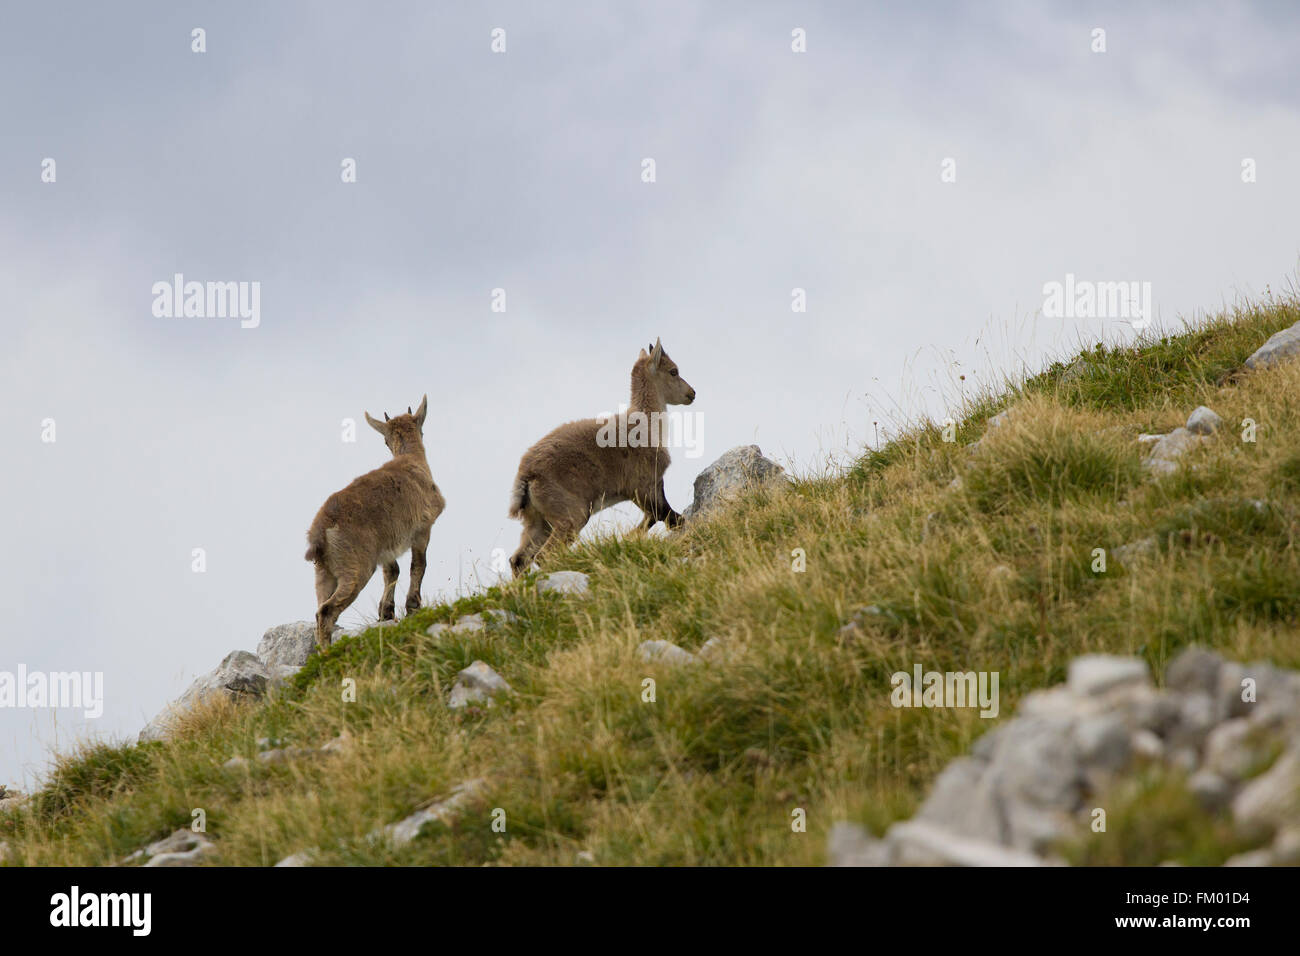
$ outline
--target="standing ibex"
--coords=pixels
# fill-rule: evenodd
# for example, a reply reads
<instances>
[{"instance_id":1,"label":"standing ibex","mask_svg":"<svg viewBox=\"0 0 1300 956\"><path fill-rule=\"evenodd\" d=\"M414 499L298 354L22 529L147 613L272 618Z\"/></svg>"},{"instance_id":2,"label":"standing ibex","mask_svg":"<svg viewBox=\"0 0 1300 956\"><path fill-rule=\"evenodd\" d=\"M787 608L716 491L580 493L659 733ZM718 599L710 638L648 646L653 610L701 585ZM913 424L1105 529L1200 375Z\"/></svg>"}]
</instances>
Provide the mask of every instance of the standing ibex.
<instances>
[{"instance_id":1,"label":"standing ibex","mask_svg":"<svg viewBox=\"0 0 1300 956\"><path fill-rule=\"evenodd\" d=\"M377 565L383 565L385 586L379 609L380 620L393 620L398 569L397 558L410 548L411 554L410 582L405 605L407 614L418 608L431 526L445 508L445 501L432 477L422 440L422 428L427 412L427 395L416 411L380 422L365 414L366 421L382 435L394 458L330 496L318 512L308 532L306 559L315 563L317 604L316 641L321 650L329 646L335 624L341 612L350 606L373 575Z\"/></svg>"},{"instance_id":2,"label":"standing ibex","mask_svg":"<svg viewBox=\"0 0 1300 956\"><path fill-rule=\"evenodd\" d=\"M657 342L641 352L631 372L631 400L628 412L611 422L600 419L580 420L561 425L535 444L523 455L511 493L509 516L524 521L521 543L510 562L515 577L525 572L543 546L563 545L573 540L594 512L630 499L645 512L643 529L662 519L671 528L681 524L681 516L667 504L662 477L671 460L664 439L663 419L667 404L690 405L696 392L679 374L678 368ZM612 433L620 440L609 440Z\"/></svg>"}]
</instances>

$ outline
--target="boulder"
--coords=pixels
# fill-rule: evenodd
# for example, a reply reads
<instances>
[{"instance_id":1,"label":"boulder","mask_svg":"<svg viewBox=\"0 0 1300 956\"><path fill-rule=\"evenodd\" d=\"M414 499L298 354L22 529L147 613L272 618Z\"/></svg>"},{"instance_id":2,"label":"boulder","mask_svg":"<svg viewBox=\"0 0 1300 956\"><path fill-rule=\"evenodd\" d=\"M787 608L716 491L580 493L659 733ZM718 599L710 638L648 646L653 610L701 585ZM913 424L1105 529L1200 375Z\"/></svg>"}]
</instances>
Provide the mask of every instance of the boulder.
<instances>
[{"instance_id":1,"label":"boulder","mask_svg":"<svg viewBox=\"0 0 1300 956\"><path fill-rule=\"evenodd\" d=\"M694 484L694 499L683 513L684 517L697 518L716 511L749 487L767 484L777 485L786 482L784 468L763 456L758 445L747 445L730 449L697 475Z\"/></svg>"},{"instance_id":2,"label":"boulder","mask_svg":"<svg viewBox=\"0 0 1300 956\"><path fill-rule=\"evenodd\" d=\"M305 664L309 656L316 652L315 624L307 620L274 626L266 631L258 644L256 654L273 674L278 666L298 668Z\"/></svg>"},{"instance_id":3,"label":"boulder","mask_svg":"<svg viewBox=\"0 0 1300 956\"><path fill-rule=\"evenodd\" d=\"M1252 370L1261 370L1300 352L1300 322L1292 326L1275 333L1257 350L1245 360L1245 365Z\"/></svg>"},{"instance_id":4,"label":"boulder","mask_svg":"<svg viewBox=\"0 0 1300 956\"><path fill-rule=\"evenodd\" d=\"M264 694L272 677L271 673L257 656L249 652L240 650L229 653L215 670L195 680L183 695L147 724L138 737L140 743L163 739L170 731L177 717L213 695L223 695L232 699L257 698Z\"/></svg>"},{"instance_id":5,"label":"boulder","mask_svg":"<svg viewBox=\"0 0 1300 956\"><path fill-rule=\"evenodd\" d=\"M1086 838L1091 808L1105 806L1115 792L1131 792L1137 774L1162 771L1184 779L1187 790L1206 811L1217 814L1230 807L1238 837L1273 840L1271 847L1230 859L1229 865L1286 865L1300 862L1300 730L1300 675L1260 663L1241 665L1191 647L1168 664L1165 690L1154 687L1143 659L1088 654L1070 662L1066 684L1025 694L1015 716L978 737L967 756L956 757L940 773L912 820L896 823L878 841L855 823L835 827L828 845L829 861L837 865L1031 865L1061 862L1050 856L1063 840ZM1255 679L1256 701L1240 701L1240 683L1246 676ZM1254 776L1279 749L1283 753L1264 772Z\"/></svg>"}]
</instances>

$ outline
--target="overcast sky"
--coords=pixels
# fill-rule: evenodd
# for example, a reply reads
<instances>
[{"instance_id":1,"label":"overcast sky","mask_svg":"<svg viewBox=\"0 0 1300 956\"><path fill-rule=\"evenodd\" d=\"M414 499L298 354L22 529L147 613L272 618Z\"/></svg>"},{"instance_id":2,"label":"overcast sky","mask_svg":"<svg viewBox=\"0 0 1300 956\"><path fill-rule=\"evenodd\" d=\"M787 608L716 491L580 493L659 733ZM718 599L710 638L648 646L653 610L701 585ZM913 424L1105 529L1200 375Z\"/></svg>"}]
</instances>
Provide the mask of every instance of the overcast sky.
<instances>
[{"instance_id":1,"label":"overcast sky","mask_svg":"<svg viewBox=\"0 0 1300 956\"><path fill-rule=\"evenodd\" d=\"M29 786L55 746L93 735L124 740L233 648L253 649L268 626L313 617L315 599L303 535L322 500L389 454L360 418L430 400L424 440L448 509L432 530L425 600L492 582L492 549L514 550L520 527L504 514L520 453L558 422L617 408L639 349L658 335L698 394L700 457L675 452L665 487L675 509L689 504L694 474L729 447L750 442L799 471L846 457L894 414L945 413L941 385L958 373L1030 363L1079 336L1133 337L1123 321L1044 318L1044 283L1066 279L1147 282L1161 323L1286 283L1300 258L1295 11L1276 5L1034 4L693 3L655 0L643 3L443 3L11 4L0 16L0 415L0 588L5 614L0 671L103 671L104 716L90 721L74 710L0 709L0 782ZM154 283L185 280L260 282L260 323L154 315ZM374 618L381 583L378 575L342 622ZM792 312L792 289L806 289L807 312ZM206 53L192 52L194 27L206 30ZM342 441L345 418L360 422L355 442ZM491 51L493 28L505 29L505 53ZM344 159L356 160L356 183L341 181ZM794 29L806 30L806 53L791 50ZM491 311L496 288L506 291L506 312Z\"/></svg>"}]
</instances>

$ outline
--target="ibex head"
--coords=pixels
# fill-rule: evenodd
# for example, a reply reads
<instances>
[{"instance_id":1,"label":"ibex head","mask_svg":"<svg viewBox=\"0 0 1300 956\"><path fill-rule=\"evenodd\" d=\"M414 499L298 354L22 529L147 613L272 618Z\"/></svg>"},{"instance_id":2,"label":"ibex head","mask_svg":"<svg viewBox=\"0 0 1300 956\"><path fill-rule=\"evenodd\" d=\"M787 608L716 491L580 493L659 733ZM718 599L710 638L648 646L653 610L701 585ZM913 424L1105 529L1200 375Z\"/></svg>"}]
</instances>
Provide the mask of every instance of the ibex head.
<instances>
[{"instance_id":1,"label":"ibex head","mask_svg":"<svg viewBox=\"0 0 1300 956\"><path fill-rule=\"evenodd\" d=\"M422 441L422 429L427 413L427 394L423 399L418 409L412 412L409 406L407 414L401 414L391 419L386 412L382 422L372 418L366 411L365 418L368 424L383 436L386 444L394 456L423 448Z\"/></svg>"},{"instance_id":2,"label":"ibex head","mask_svg":"<svg viewBox=\"0 0 1300 956\"><path fill-rule=\"evenodd\" d=\"M654 344L641 351L639 359L647 359L646 370L651 380L665 404L688 405L694 401L696 393L694 388L680 376L678 366L665 352L658 337Z\"/></svg>"}]
</instances>

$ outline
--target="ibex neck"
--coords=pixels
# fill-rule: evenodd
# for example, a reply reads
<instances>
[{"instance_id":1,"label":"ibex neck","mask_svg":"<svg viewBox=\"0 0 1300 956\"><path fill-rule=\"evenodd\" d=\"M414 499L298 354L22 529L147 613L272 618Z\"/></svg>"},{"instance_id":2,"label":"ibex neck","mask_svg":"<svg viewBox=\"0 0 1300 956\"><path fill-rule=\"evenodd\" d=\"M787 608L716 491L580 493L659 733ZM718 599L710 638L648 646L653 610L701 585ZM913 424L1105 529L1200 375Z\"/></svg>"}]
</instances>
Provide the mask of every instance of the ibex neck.
<instances>
[{"instance_id":1,"label":"ibex neck","mask_svg":"<svg viewBox=\"0 0 1300 956\"><path fill-rule=\"evenodd\" d=\"M397 449L393 451L393 458L412 457L427 465L427 458L426 451L421 441L417 440L411 441L404 441L400 443Z\"/></svg>"},{"instance_id":2,"label":"ibex neck","mask_svg":"<svg viewBox=\"0 0 1300 956\"><path fill-rule=\"evenodd\" d=\"M632 370L631 385L631 398L629 410L647 413L657 412L662 413L666 411L666 404L650 379L644 362L638 362Z\"/></svg>"}]
</instances>

